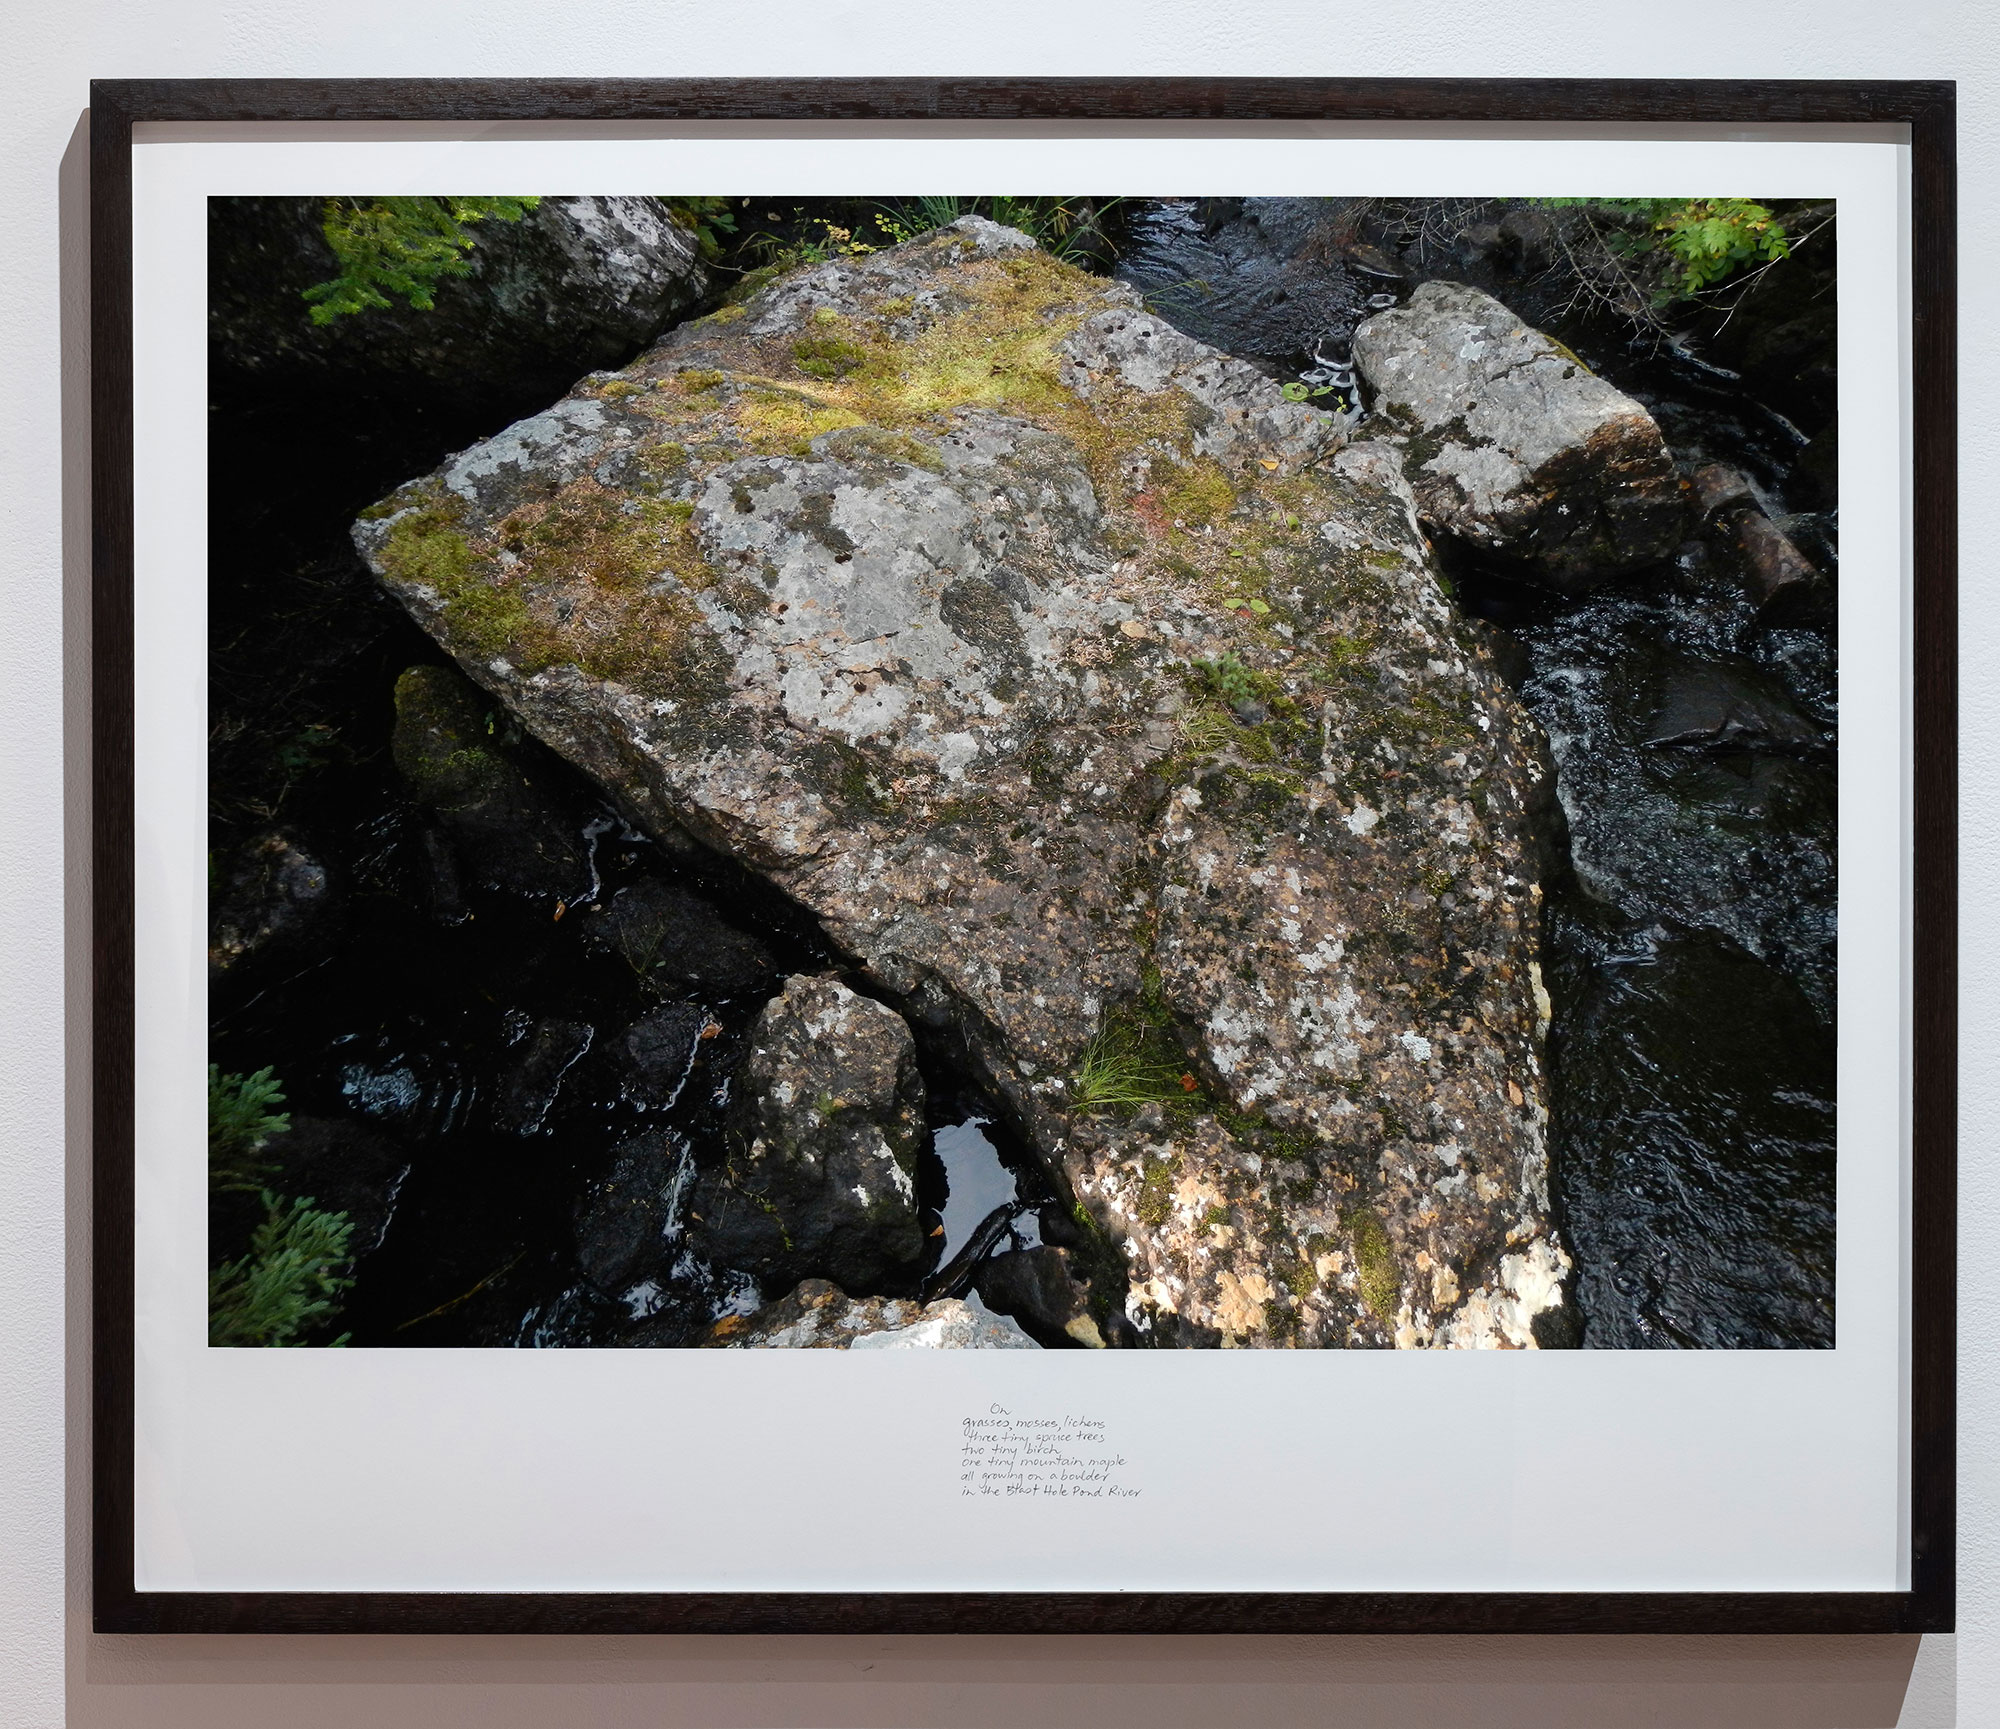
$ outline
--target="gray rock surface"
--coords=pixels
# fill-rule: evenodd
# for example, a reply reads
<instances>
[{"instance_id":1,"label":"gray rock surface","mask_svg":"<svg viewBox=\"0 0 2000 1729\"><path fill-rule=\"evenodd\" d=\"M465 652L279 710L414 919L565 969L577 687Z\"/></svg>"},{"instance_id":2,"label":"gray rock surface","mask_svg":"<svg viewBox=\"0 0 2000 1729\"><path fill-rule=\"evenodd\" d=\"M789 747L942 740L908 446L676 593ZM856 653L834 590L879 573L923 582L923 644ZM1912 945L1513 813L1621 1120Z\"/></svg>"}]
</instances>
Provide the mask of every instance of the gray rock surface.
<instances>
[{"instance_id":1,"label":"gray rock surface","mask_svg":"<svg viewBox=\"0 0 2000 1729\"><path fill-rule=\"evenodd\" d=\"M856 1301L825 1280L807 1280L783 1298L748 1316L734 1316L717 1323L696 1343L713 1348L930 1349L1038 1349L1015 1322L958 1299L944 1299L925 1305L906 1299L880 1298Z\"/></svg>"},{"instance_id":2,"label":"gray rock surface","mask_svg":"<svg viewBox=\"0 0 2000 1729\"><path fill-rule=\"evenodd\" d=\"M1398 432L1405 473L1426 527L1515 561L1552 587L1577 589L1669 555L1678 541L1684 515L1679 477L1656 424L1643 406L1596 375L1562 345L1530 327L1497 300L1475 288L1433 280L1419 287L1406 305L1378 314L1357 329L1353 350L1379 417Z\"/></svg>"},{"instance_id":3,"label":"gray rock surface","mask_svg":"<svg viewBox=\"0 0 2000 1729\"><path fill-rule=\"evenodd\" d=\"M1350 445L1251 367L1143 327L1129 291L1061 265L1006 230L972 219L889 252L801 270L470 451L366 513L356 540L386 584L480 682L656 835L690 834L784 889L881 992L962 1057L1087 1224L1093 1268L1127 1275L1126 1312L1154 1342L1243 1345L1532 1345L1534 1316L1559 1303L1567 1262L1548 1220L1536 822L1549 793L1540 738L1444 595L1394 448Z\"/></svg>"},{"instance_id":4,"label":"gray rock surface","mask_svg":"<svg viewBox=\"0 0 2000 1729\"><path fill-rule=\"evenodd\" d=\"M748 1052L733 1079L728 1164L700 1180L692 1204L691 1242L713 1264L752 1274L766 1290L812 1275L868 1292L912 1278L924 1252L914 1182L924 1129L924 1089L909 1028L894 1011L830 978L796 977L768 1004L752 1030Z\"/></svg>"}]
</instances>

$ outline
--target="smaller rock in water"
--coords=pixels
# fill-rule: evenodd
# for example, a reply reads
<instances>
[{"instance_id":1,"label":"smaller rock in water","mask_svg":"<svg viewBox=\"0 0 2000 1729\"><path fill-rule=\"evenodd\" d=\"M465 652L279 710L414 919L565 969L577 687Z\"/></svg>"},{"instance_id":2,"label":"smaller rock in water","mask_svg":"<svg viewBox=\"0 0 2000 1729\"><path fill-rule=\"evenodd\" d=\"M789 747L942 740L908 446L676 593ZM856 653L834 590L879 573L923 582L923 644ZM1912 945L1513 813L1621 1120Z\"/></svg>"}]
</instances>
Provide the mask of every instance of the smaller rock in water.
<instances>
[{"instance_id":1,"label":"smaller rock in water","mask_svg":"<svg viewBox=\"0 0 2000 1729\"><path fill-rule=\"evenodd\" d=\"M492 1109L495 1123L502 1131L526 1136L541 1129L570 1068L590 1049L594 1030L584 1023L555 1019L533 1022L522 1016L518 1036L506 1059L506 1071Z\"/></svg>"},{"instance_id":2,"label":"smaller rock in water","mask_svg":"<svg viewBox=\"0 0 2000 1729\"><path fill-rule=\"evenodd\" d=\"M1707 522L1742 509L1756 507L1756 498L1749 481L1739 471L1720 464L1710 464L1697 469L1689 478L1691 501L1700 519Z\"/></svg>"},{"instance_id":3,"label":"smaller rock in water","mask_svg":"<svg viewBox=\"0 0 2000 1729\"><path fill-rule=\"evenodd\" d=\"M270 1186L281 1194L311 1198L319 1210L344 1213L353 1224L349 1250L356 1259L371 1253L381 1245L393 1212L396 1195L410 1167L410 1157L399 1142L353 1121L293 1114L290 1129L268 1142L268 1153L278 1164Z\"/></svg>"},{"instance_id":4,"label":"smaller rock in water","mask_svg":"<svg viewBox=\"0 0 2000 1729\"><path fill-rule=\"evenodd\" d=\"M620 1034L611 1052L621 1071L621 1089L628 1100L646 1110L668 1109L676 1102L686 1081L705 1029L711 1024L706 1009L697 1003L673 1002L652 1009Z\"/></svg>"},{"instance_id":5,"label":"smaller rock in water","mask_svg":"<svg viewBox=\"0 0 2000 1729\"><path fill-rule=\"evenodd\" d=\"M728 925L708 902L676 884L659 878L648 878L620 889L606 908L587 925L587 941L602 952L616 955L652 983L712 992L722 997L752 996L771 990L783 971L769 950L755 938Z\"/></svg>"},{"instance_id":6,"label":"smaller rock in water","mask_svg":"<svg viewBox=\"0 0 2000 1729\"><path fill-rule=\"evenodd\" d=\"M1046 1247L1005 1253L988 1260L974 1277L974 1287L985 1304L997 1313L1015 1318L1039 1342L1068 1341L1094 1349L1105 1348L1106 1341L1089 1309L1088 1292L1073 1276L1068 1255L1063 1249Z\"/></svg>"},{"instance_id":7,"label":"smaller rock in water","mask_svg":"<svg viewBox=\"0 0 2000 1729\"><path fill-rule=\"evenodd\" d=\"M440 827L427 823L420 831L418 845L422 866L424 897L432 916L440 925L454 926L463 923L469 915L463 892L457 859L449 839Z\"/></svg>"},{"instance_id":8,"label":"smaller rock in water","mask_svg":"<svg viewBox=\"0 0 2000 1729\"><path fill-rule=\"evenodd\" d=\"M809 1276L830 1277L851 1288L875 1291L911 1280L925 1252L913 1181L924 1132L924 1092L909 1028L895 1012L829 978L797 977L762 1011L737 1078L740 1091L728 1125L729 1163L701 1181L693 1206L696 1247L711 1263L754 1275L766 1289Z\"/></svg>"},{"instance_id":9,"label":"smaller rock in water","mask_svg":"<svg viewBox=\"0 0 2000 1729\"><path fill-rule=\"evenodd\" d=\"M618 1149L610 1171L588 1188L575 1207L575 1224L580 1271L601 1293L617 1298L659 1265L680 1230L680 1208L693 1168L687 1144L677 1136L651 1130L632 1138Z\"/></svg>"},{"instance_id":10,"label":"smaller rock in water","mask_svg":"<svg viewBox=\"0 0 2000 1729\"><path fill-rule=\"evenodd\" d=\"M570 897L585 892L593 878L578 838L554 804L501 746L496 735L506 716L501 706L452 669L435 664L409 667L396 682L392 755L416 797L436 812L468 872L491 886L519 894Z\"/></svg>"},{"instance_id":11,"label":"smaller rock in water","mask_svg":"<svg viewBox=\"0 0 2000 1729\"><path fill-rule=\"evenodd\" d=\"M785 1297L748 1316L730 1316L716 1323L695 1343L708 1348L923 1349L1036 1349L1036 1343L1013 1320L987 1313L975 1304L948 1298L925 1305L899 1298L850 1299L831 1282L807 1279Z\"/></svg>"},{"instance_id":12,"label":"smaller rock in water","mask_svg":"<svg viewBox=\"0 0 2000 1729\"><path fill-rule=\"evenodd\" d=\"M1719 665L1691 665L1668 674L1663 681L1648 743L1656 747L1687 746L1721 749L1747 748L1808 757L1823 752L1828 744L1819 729L1787 701Z\"/></svg>"},{"instance_id":13,"label":"smaller rock in water","mask_svg":"<svg viewBox=\"0 0 2000 1729\"><path fill-rule=\"evenodd\" d=\"M1758 604L1760 621L1785 622L1805 614L1824 589L1820 573L1777 525L1760 512L1745 512L1735 526L1746 587Z\"/></svg>"},{"instance_id":14,"label":"smaller rock in water","mask_svg":"<svg viewBox=\"0 0 2000 1729\"><path fill-rule=\"evenodd\" d=\"M339 903L328 870L291 835L274 831L250 840L230 860L216 900L209 952L211 977L263 962L299 957L312 943L329 935L337 921Z\"/></svg>"},{"instance_id":15,"label":"smaller rock in water","mask_svg":"<svg viewBox=\"0 0 2000 1729\"><path fill-rule=\"evenodd\" d=\"M1463 285L1434 281L1419 286L1407 304L1369 319L1355 332L1354 352L1383 422L1402 428L1404 472L1427 527L1519 564L1547 586L1578 590L1670 555L1679 540L1683 510L1680 479L1655 421L1642 405L1590 371L1578 358L1485 293Z\"/></svg>"}]
</instances>

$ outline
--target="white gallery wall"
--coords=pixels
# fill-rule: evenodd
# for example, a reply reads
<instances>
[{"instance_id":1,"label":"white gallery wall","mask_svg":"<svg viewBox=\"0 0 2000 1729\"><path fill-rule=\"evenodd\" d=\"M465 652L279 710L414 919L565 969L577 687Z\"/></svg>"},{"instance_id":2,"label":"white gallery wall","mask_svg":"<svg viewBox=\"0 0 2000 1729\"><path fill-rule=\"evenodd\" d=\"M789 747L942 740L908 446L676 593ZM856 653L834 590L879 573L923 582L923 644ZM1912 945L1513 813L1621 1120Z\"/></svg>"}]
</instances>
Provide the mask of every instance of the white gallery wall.
<instances>
[{"instance_id":1,"label":"white gallery wall","mask_svg":"<svg viewBox=\"0 0 2000 1729\"><path fill-rule=\"evenodd\" d=\"M1590 0L1247 0L1024 0L983 8L875 0L568 0L320 0L1 0L0 181L0 943L0 1726L238 1729L791 1724L1184 1724L1905 1725L1921 1729L2000 1722L2000 1364L1992 1347L2000 1286L2000 914L1984 892L2000 860L2000 594L1987 579L1983 503L2000 477L2000 347L1990 328L2000 257L2000 15L1990 3L1710 0L1639 9ZM83 113L92 76L1181 75L1952 77L1960 81L1963 569L1963 1010L1960 1634L1927 1640L1305 1639L102 1640L87 1634L87 1406L79 1367L89 1291L82 1144L64 1094L88 1073L78 941L86 882L72 742L82 718L77 647L88 501L60 481L81 450Z\"/></svg>"}]
</instances>

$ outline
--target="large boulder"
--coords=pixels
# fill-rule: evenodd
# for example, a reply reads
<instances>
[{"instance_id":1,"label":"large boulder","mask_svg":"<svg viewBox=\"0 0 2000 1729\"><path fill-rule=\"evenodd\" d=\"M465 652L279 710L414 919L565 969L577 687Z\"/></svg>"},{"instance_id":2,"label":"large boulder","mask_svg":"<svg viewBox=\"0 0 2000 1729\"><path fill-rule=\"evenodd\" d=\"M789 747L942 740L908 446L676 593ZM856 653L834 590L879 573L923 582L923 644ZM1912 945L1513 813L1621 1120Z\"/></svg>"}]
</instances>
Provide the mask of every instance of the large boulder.
<instances>
[{"instance_id":1,"label":"large boulder","mask_svg":"<svg viewBox=\"0 0 2000 1729\"><path fill-rule=\"evenodd\" d=\"M695 1191L693 1245L709 1262L753 1275L767 1289L808 1276L826 1277L862 1291L908 1282L925 1254L914 1183L924 1130L924 1091L909 1027L895 1011L829 978L797 977L767 1005L752 1030L748 1051L732 1082L735 1098L726 1132L730 1155L724 1169L706 1176Z\"/></svg>"},{"instance_id":2,"label":"large boulder","mask_svg":"<svg viewBox=\"0 0 2000 1729\"><path fill-rule=\"evenodd\" d=\"M926 1305L907 1299L878 1298L856 1301L825 1280L806 1280L784 1297L751 1315L725 1317L694 1342L707 1348L935 1349L1035 1349L1037 1344L1013 1321L957 1299L943 1299Z\"/></svg>"},{"instance_id":3,"label":"large boulder","mask_svg":"<svg viewBox=\"0 0 2000 1729\"><path fill-rule=\"evenodd\" d=\"M325 199L274 197L211 200L209 330L218 388L451 391L510 396L525 385L560 391L584 371L619 361L702 297L709 287L696 236L661 199L649 197L548 197L519 221L488 220L473 226L468 275L441 280L429 311L400 302L315 324L302 293L340 270L324 234Z\"/></svg>"},{"instance_id":4,"label":"large boulder","mask_svg":"<svg viewBox=\"0 0 2000 1729\"><path fill-rule=\"evenodd\" d=\"M1405 474L1427 527L1519 564L1538 579L1563 590L1584 587L1670 555L1679 541L1684 513L1679 476L1656 423L1642 405L1590 371L1575 355L1477 288L1435 280L1419 287L1407 304L1370 318L1354 334L1354 356L1372 393L1376 414L1398 431Z\"/></svg>"},{"instance_id":5,"label":"large boulder","mask_svg":"<svg viewBox=\"0 0 2000 1729\"><path fill-rule=\"evenodd\" d=\"M970 218L891 252L800 270L717 316L677 330L610 385L596 380L376 506L355 533L382 580L479 681L655 834L687 833L763 876L812 913L864 977L965 1062L1088 1225L1093 1280L1128 1269L1127 1313L1156 1342L1236 1345L1533 1344L1536 1316L1560 1303L1566 1261L1548 1217L1536 826L1549 789L1539 736L1443 593L1394 450L1358 445L1251 367L1154 329L1129 290L1064 266L1012 232Z\"/></svg>"}]
</instances>

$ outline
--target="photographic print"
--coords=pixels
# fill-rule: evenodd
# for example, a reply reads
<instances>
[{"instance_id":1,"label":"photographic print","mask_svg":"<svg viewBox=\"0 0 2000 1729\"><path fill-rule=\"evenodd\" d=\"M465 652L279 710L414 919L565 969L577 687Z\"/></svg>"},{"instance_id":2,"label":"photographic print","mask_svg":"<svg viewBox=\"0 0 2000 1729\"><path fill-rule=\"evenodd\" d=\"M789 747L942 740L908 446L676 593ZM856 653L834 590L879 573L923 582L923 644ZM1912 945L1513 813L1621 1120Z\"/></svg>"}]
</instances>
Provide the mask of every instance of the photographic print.
<instances>
[{"instance_id":1,"label":"photographic print","mask_svg":"<svg viewBox=\"0 0 2000 1729\"><path fill-rule=\"evenodd\" d=\"M1691 187L1680 197L558 196L213 197L209 201L209 1344L216 1346L970 1349L1829 1348L1834 1344L1837 655L1836 231L1834 202Z\"/></svg>"}]
</instances>

